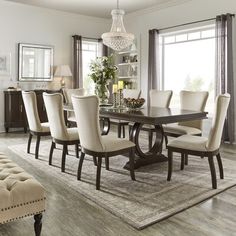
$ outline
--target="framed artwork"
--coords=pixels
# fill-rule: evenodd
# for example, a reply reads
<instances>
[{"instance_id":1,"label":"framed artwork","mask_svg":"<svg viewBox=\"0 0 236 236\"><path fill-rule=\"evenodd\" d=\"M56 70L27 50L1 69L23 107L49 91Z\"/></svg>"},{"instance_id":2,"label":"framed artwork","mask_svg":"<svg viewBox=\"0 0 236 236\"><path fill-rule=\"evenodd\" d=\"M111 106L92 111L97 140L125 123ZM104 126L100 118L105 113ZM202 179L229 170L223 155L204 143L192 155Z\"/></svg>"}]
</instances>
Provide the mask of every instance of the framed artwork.
<instances>
[{"instance_id":1,"label":"framed artwork","mask_svg":"<svg viewBox=\"0 0 236 236\"><path fill-rule=\"evenodd\" d=\"M1 53L0 51L0 76L9 76L11 73L11 54L9 53Z\"/></svg>"}]
</instances>

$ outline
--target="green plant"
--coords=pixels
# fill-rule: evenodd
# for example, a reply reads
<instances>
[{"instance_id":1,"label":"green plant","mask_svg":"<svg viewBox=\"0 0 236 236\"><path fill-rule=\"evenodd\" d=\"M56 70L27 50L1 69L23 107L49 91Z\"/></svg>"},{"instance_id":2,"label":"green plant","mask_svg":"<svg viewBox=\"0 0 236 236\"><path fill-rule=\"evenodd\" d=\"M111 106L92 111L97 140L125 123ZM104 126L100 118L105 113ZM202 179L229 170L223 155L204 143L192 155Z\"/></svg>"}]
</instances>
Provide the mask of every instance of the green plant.
<instances>
[{"instance_id":1,"label":"green plant","mask_svg":"<svg viewBox=\"0 0 236 236\"><path fill-rule=\"evenodd\" d=\"M118 69L116 65L114 63L114 59L112 54L111 56L105 57L107 56L99 57L95 60L92 61L90 65L90 69L91 73L90 72L89 76L96 84L104 85L114 81L116 77L116 74Z\"/></svg>"}]
</instances>

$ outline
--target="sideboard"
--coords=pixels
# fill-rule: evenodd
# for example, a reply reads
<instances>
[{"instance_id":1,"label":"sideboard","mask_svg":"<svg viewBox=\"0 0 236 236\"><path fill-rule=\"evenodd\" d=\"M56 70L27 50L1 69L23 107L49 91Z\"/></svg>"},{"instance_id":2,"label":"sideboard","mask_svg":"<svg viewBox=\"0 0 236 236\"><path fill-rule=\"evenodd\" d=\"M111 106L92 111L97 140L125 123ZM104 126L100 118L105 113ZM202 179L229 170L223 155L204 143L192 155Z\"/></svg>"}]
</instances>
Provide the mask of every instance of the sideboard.
<instances>
[{"instance_id":1,"label":"sideboard","mask_svg":"<svg viewBox=\"0 0 236 236\"><path fill-rule=\"evenodd\" d=\"M4 124L6 132L9 132L9 128L23 128L25 133L27 130L28 124L21 92L22 91L4 91L5 114L5 120ZM38 110L39 116L41 122L46 122L48 121L43 99L43 92L52 93L62 93L62 91L60 90L34 90L35 94L36 92Z\"/></svg>"}]
</instances>

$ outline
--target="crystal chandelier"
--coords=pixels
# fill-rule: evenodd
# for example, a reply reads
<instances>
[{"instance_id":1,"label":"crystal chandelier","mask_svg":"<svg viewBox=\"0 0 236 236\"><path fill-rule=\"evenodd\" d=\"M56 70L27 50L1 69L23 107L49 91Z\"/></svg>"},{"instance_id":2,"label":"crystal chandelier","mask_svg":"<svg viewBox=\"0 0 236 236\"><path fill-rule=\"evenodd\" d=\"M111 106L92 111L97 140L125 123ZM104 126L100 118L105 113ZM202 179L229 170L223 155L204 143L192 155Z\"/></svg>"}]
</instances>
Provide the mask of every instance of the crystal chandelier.
<instances>
[{"instance_id":1,"label":"crystal chandelier","mask_svg":"<svg viewBox=\"0 0 236 236\"><path fill-rule=\"evenodd\" d=\"M117 0L117 9L112 10L111 13L113 21L112 26L110 32L104 33L102 35L103 43L109 47L116 51L119 51L126 48L132 44L134 39L134 35L126 32L123 22L123 17L125 13L124 10L120 9L119 8L119 0Z\"/></svg>"}]
</instances>

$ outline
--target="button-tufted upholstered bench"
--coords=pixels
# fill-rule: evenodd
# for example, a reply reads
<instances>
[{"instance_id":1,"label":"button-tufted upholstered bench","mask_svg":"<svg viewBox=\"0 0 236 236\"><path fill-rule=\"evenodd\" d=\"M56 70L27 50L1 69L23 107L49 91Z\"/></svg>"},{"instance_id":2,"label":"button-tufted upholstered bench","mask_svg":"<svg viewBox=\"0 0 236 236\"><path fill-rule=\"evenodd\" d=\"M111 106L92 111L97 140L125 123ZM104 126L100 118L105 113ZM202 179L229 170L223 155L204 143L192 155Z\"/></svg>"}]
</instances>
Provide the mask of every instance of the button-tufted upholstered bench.
<instances>
[{"instance_id":1,"label":"button-tufted upholstered bench","mask_svg":"<svg viewBox=\"0 0 236 236\"><path fill-rule=\"evenodd\" d=\"M0 224L2 224L19 219L25 217L29 216L34 215L35 223L34 222L35 235L38 236L40 235L42 226L41 220L42 218L42 214L45 210L45 191L41 184L37 181L31 176L13 162L7 158L7 156L0 152Z\"/></svg>"}]
</instances>

